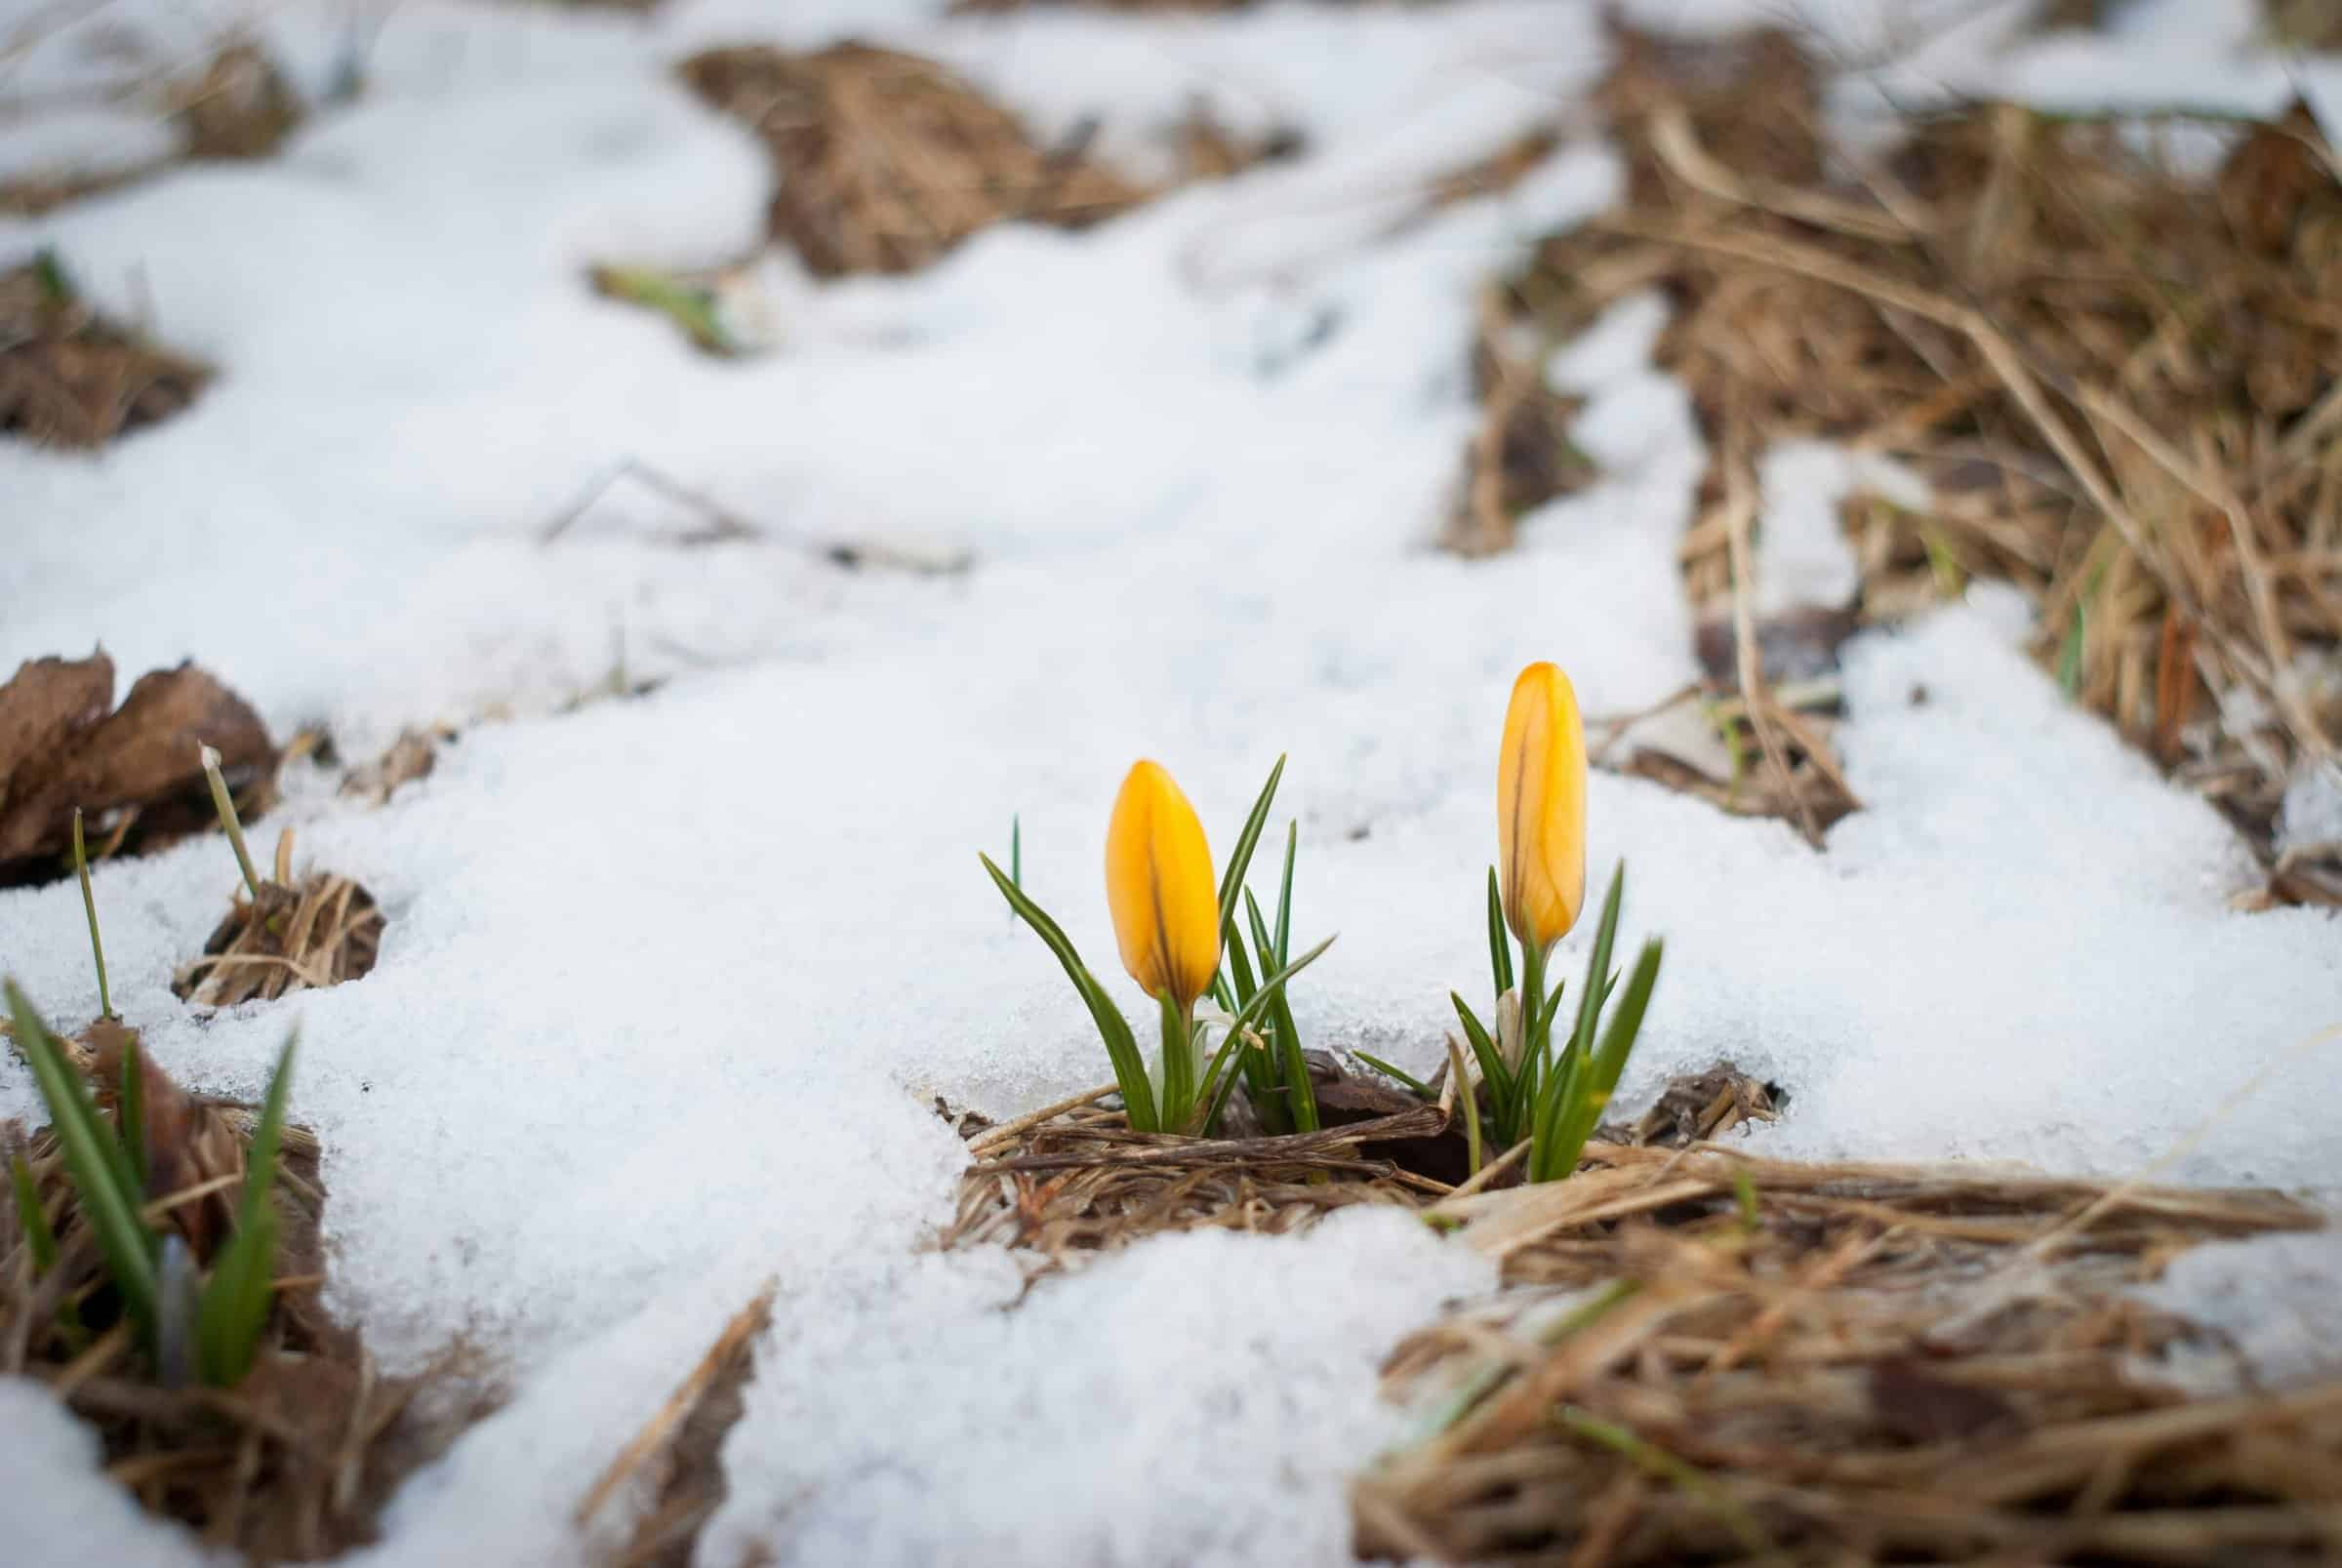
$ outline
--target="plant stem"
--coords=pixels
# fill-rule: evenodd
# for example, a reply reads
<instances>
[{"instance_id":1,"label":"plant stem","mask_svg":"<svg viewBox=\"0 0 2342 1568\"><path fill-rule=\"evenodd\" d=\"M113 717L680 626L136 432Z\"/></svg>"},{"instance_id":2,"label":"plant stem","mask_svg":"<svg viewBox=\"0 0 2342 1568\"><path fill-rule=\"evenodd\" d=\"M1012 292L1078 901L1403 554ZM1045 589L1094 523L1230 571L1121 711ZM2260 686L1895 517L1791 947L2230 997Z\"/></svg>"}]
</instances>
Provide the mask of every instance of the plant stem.
<instances>
[{"instance_id":1,"label":"plant stem","mask_svg":"<svg viewBox=\"0 0 2342 1568\"><path fill-rule=\"evenodd\" d=\"M1167 992L1161 999L1162 1081L1162 1126L1165 1131L1184 1132L1194 1103L1195 1089L1192 1056L1192 1008L1180 1006Z\"/></svg>"},{"instance_id":2,"label":"plant stem","mask_svg":"<svg viewBox=\"0 0 2342 1568\"><path fill-rule=\"evenodd\" d=\"M222 824L230 840L240 870L251 894L256 902L261 898L261 885L249 854L234 804L220 768L221 758L216 749L199 743L199 755Z\"/></svg>"},{"instance_id":3,"label":"plant stem","mask_svg":"<svg viewBox=\"0 0 2342 1568\"><path fill-rule=\"evenodd\" d=\"M1519 1086L1518 1103L1532 1106L1540 1097L1551 1065L1548 1061L1551 1028L1541 1027L1545 1011L1546 949L1535 941L1522 941L1518 984L1515 993L1519 1011L1521 1053L1517 1070Z\"/></svg>"},{"instance_id":4,"label":"plant stem","mask_svg":"<svg viewBox=\"0 0 2342 1568\"><path fill-rule=\"evenodd\" d=\"M75 867L85 907L101 998L101 1018L111 1021L115 1016L110 1005L110 994L91 879L87 865L82 810L77 806L72 813L72 844Z\"/></svg>"}]
</instances>

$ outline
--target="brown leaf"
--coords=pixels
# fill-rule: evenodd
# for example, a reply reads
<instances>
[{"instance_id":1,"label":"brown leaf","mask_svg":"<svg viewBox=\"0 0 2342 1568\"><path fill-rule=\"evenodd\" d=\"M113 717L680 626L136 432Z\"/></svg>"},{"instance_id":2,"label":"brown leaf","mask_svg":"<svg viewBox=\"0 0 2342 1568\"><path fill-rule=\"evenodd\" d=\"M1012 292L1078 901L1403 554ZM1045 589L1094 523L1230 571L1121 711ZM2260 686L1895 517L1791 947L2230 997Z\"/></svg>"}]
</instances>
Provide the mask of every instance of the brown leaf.
<instances>
[{"instance_id":1,"label":"brown leaf","mask_svg":"<svg viewBox=\"0 0 2342 1568\"><path fill-rule=\"evenodd\" d=\"M151 1200L182 1193L222 1177L240 1176L245 1166L244 1143L218 1109L186 1092L141 1049L139 1060L147 1164L146 1197ZM174 1206L169 1217L200 1263L208 1263L217 1244L226 1236L236 1193L232 1186ZM126 1051L140 1040L137 1032L114 1021L101 1019L84 1036L93 1054L89 1070L101 1105L119 1113Z\"/></svg>"},{"instance_id":2,"label":"brown leaf","mask_svg":"<svg viewBox=\"0 0 2342 1568\"><path fill-rule=\"evenodd\" d=\"M376 761L351 771L341 785L340 794L362 799L379 806L385 803L401 784L429 776L435 765L434 737L428 733L408 729Z\"/></svg>"},{"instance_id":3,"label":"brown leaf","mask_svg":"<svg viewBox=\"0 0 2342 1568\"><path fill-rule=\"evenodd\" d=\"M139 848L151 851L217 820L197 755L199 743L219 749L230 787L242 793L255 784L272 784L277 753L255 710L208 673L189 663L143 675L135 683L120 708L93 725L65 726L54 751L33 760L34 778L12 786L0 815L0 882L26 883L61 875L76 806L93 820L121 808L137 808ZM36 671L36 688L57 680L55 672L29 664L6 690L12 693L27 671Z\"/></svg>"},{"instance_id":4,"label":"brown leaf","mask_svg":"<svg viewBox=\"0 0 2342 1568\"><path fill-rule=\"evenodd\" d=\"M111 708L114 673L110 660L101 650L79 662L51 657L25 662L0 692L0 840L5 840L10 802L29 796L39 789L41 774L54 768L80 737L96 727Z\"/></svg>"}]
</instances>

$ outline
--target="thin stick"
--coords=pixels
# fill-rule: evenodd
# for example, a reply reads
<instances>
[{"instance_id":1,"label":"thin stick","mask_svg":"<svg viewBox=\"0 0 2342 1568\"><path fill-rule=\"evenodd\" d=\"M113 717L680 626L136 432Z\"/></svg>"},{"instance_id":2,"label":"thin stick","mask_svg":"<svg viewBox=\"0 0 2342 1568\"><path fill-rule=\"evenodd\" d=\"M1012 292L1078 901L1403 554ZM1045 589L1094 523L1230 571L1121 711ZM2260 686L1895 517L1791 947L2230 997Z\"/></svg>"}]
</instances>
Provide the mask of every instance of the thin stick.
<instances>
[{"instance_id":1,"label":"thin stick","mask_svg":"<svg viewBox=\"0 0 2342 1568\"><path fill-rule=\"evenodd\" d=\"M1753 483L1737 454L1726 460L1725 528L1734 582L1733 606L1736 675L1749 719L1765 757L1797 814L1803 836L1814 850L1824 847L1820 827L1792 772L1785 745L1774 727L1764 696L1753 605L1754 570L1749 535L1756 504Z\"/></svg>"},{"instance_id":2,"label":"thin stick","mask_svg":"<svg viewBox=\"0 0 2342 1568\"><path fill-rule=\"evenodd\" d=\"M587 1524L611 1494L659 1449L699 1403L724 1364L751 1338L766 1326L778 1281L768 1280L758 1294L732 1317L698 1364L602 1474L578 1507L573 1521L581 1528Z\"/></svg>"},{"instance_id":3,"label":"thin stick","mask_svg":"<svg viewBox=\"0 0 2342 1568\"><path fill-rule=\"evenodd\" d=\"M249 891L256 902L261 898L261 884L249 854L233 801L221 771L221 755L215 748L199 742L199 758L208 780L215 806L224 829L229 838L240 869Z\"/></svg>"},{"instance_id":4,"label":"thin stick","mask_svg":"<svg viewBox=\"0 0 2342 1568\"><path fill-rule=\"evenodd\" d=\"M116 1016L111 1008L107 975L85 847L82 810L77 806L72 813L72 845L76 871L85 907L101 998L101 1018L111 1022Z\"/></svg>"},{"instance_id":5,"label":"thin stick","mask_svg":"<svg viewBox=\"0 0 2342 1568\"><path fill-rule=\"evenodd\" d=\"M1118 1084L1110 1083L1084 1092L986 1130L969 1141L968 1147L971 1154L978 1153L1066 1112L1079 1108L1117 1091Z\"/></svg>"}]
</instances>

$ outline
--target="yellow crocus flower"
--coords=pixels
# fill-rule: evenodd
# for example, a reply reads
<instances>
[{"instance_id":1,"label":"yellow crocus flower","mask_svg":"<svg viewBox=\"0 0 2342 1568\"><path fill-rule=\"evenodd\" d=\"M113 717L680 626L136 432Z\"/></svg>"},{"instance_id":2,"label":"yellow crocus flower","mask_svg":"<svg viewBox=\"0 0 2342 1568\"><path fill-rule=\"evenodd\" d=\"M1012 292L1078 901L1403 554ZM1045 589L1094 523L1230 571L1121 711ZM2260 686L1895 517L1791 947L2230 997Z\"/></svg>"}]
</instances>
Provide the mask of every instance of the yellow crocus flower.
<instances>
[{"instance_id":1,"label":"yellow crocus flower","mask_svg":"<svg viewBox=\"0 0 2342 1568\"><path fill-rule=\"evenodd\" d=\"M1107 843L1107 879L1110 907L1123 963L1131 976L1151 995L1174 1004L1184 1016L1210 985L1221 959L1220 908L1208 845L1195 812L1169 774L1155 762L1141 760L1127 774L1113 807Z\"/></svg>"},{"instance_id":2,"label":"yellow crocus flower","mask_svg":"<svg viewBox=\"0 0 2342 1568\"><path fill-rule=\"evenodd\" d=\"M1583 905L1585 869L1585 819L1588 766L1581 714L1570 680L1555 663L1540 661L1523 669L1514 687L1504 731L1497 786L1502 903L1507 924L1523 945L1546 951L1573 927Z\"/></svg>"}]
</instances>

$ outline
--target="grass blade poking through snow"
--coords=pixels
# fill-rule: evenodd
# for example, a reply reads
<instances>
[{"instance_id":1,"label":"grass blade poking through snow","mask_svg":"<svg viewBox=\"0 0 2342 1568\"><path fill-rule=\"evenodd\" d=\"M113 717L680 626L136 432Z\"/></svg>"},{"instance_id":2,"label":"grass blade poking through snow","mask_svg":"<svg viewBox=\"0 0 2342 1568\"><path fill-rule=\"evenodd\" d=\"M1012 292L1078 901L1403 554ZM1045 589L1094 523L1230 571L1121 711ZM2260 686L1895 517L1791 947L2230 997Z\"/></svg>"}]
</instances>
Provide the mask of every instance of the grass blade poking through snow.
<instances>
[{"instance_id":1,"label":"grass blade poking through snow","mask_svg":"<svg viewBox=\"0 0 2342 1568\"><path fill-rule=\"evenodd\" d=\"M256 902L261 898L261 883L250 857L235 805L221 770L221 754L209 744L199 744L199 759L208 781L216 811L230 841L239 868L250 894Z\"/></svg>"},{"instance_id":2,"label":"grass blade poking through snow","mask_svg":"<svg viewBox=\"0 0 2342 1568\"><path fill-rule=\"evenodd\" d=\"M116 1017L111 1008L107 975L91 879L89 875L84 838L82 810L76 806L71 816L71 834L74 863L88 924L101 1000L101 1016L108 1021Z\"/></svg>"},{"instance_id":3,"label":"grass blade poking through snow","mask_svg":"<svg viewBox=\"0 0 2342 1568\"><path fill-rule=\"evenodd\" d=\"M268 1087L248 1156L247 1172L232 1237L218 1256L196 1309L196 1338L201 1376L205 1382L222 1387L235 1385L250 1371L273 1298L278 1225L273 1192L289 1088L298 1042L298 1034L288 1039Z\"/></svg>"},{"instance_id":4,"label":"grass blade poking through snow","mask_svg":"<svg viewBox=\"0 0 2342 1568\"><path fill-rule=\"evenodd\" d=\"M1151 1132L1161 1130L1151 1084L1131 1029L1061 928L1004 872L985 855L979 859L1011 906L1055 953L1091 1014L1109 1054L1133 1130Z\"/></svg>"},{"instance_id":5,"label":"grass blade poking through snow","mask_svg":"<svg viewBox=\"0 0 2342 1568\"><path fill-rule=\"evenodd\" d=\"M74 1189L128 1313L146 1344L152 1344L157 1303L156 1239L140 1219L142 1198L119 1138L104 1128L88 1090L20 988L12 981L4 987L16 1037L43 1096Z\"/></svg>"}]
</instances>

